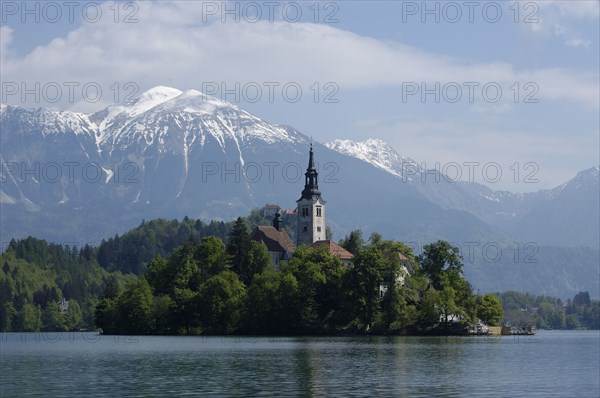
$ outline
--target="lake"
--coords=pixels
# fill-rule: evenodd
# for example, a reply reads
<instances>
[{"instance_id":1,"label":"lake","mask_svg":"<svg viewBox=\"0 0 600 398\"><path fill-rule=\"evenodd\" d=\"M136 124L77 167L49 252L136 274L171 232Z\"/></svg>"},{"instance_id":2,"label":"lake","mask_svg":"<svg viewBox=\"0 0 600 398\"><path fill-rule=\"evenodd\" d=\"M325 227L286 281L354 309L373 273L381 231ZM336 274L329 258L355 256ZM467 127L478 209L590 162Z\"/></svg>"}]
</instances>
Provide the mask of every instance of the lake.
<instances>
[{"instance_id":1,"label":"lake","mask_svg":"<svg viewBox=\"0 0 600 398\"><path fill-rule=\"evenodd\" d=\"M538 331L536 336L458 337L346 337L268 338L238 337L100 336L90 333L0 333L0 397L40 396L55 397L90 397L99 396L122 397L166 396L301 397L324 396L356 397L381 396L416 397L503 397L516 396L539 397L600 397L600 331Z\"/></svg>"}]
</instances>

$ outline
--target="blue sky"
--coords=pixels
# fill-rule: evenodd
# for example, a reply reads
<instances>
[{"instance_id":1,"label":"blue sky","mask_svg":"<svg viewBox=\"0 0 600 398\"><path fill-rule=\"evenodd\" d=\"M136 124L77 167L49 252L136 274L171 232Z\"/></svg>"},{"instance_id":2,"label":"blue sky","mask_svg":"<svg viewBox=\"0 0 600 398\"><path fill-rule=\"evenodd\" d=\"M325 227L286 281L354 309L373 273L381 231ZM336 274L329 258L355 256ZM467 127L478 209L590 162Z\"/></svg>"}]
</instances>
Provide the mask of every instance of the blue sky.
<instances>
[{"instance_id":1,"label":"blue sky","mask_svg":"<svg viewBox=\"0 0 600 398\"><path fill-rule=\"evenodd\" d=\"M266 120L293 126L322 143L336 138L358 140L377 137L390 143L398 152L432 168L452 164L497 162L504 173L499 182L487 183L491 188L524 192L557 186L582 170L599 164L599 5L598 1L442 2L381 1L307 2L102 2L100 17L94 2L75 3L72 21L64 2L27 2L28 12L21 2L2 1L0 40L0 73L3 102L29 107L44 106L90 113L158 85L201 90L218 87L213 94L232 102ZM84 84L98 85L103 91L96 103L81 95ZM11 92L24 85L35 90L39 82L40 99ZM525 164L536 164L535 183L524 183ZM70 99L66 84L79 84ZM290 102L298 86L303 91L296 102ZM57 85L64 89L59 95L51 89ZM474 179L486 183L480 172ZM515 177L515 163L522 171ZM268 88L275 87L270 100ZM45 94L41 87L51 87Z\"/></svg>"}]
</instances>

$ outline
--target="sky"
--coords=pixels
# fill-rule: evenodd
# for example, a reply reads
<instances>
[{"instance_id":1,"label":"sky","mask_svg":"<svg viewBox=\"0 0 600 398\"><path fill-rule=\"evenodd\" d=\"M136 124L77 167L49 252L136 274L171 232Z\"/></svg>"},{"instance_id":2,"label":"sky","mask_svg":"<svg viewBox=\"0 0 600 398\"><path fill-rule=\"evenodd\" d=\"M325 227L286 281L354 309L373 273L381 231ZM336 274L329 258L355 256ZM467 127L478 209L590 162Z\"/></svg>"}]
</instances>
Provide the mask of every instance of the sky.
<instances>
[{"instance_id":1,"label":"sky","mask_svg":"<svg viewBox=\"0 0 600 398\"><path fill-rule=\"evenodd\" d=\"M145 1L141 2L1 1L0 6L0 61L1 103L91 113L113 104L127 102L154 86L168 86L184 90L195 89L228 101L269 122L289 125L323 143L335 139L365 140L373 137L386 141L401 154L430 169L459 173L463 180L481 182L496 190L527 192L553 188L574 177L580 171L600 164L599 2L582 0L558 1L319 1L297 2L267 1Z\"/></svg>"}]
</instances>

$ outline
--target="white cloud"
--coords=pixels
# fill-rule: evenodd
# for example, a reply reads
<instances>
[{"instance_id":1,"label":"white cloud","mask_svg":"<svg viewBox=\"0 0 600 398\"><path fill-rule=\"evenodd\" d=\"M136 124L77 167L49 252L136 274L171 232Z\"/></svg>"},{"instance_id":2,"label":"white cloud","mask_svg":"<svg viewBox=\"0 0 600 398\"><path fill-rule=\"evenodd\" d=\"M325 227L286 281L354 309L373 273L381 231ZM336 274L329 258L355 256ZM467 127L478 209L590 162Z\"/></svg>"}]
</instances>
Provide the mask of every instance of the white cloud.
<instances>
[{"instance_id":1,"label":"white cloud","mask_svg":"<svg viewBox=\"0 0 600 398\"><path fill-rule=\"evenodd\" d=\"M574 38L576 39L571 39L566 41L565 43L567 46L574 47L584 47L588 49L590 49L592 44L592 40L584 40L580 38Z\"/></svg>"},{"instance_id":2,"label":"white cloud","mask_svg":"<svg viewBox=\"0 0 600 398\"><path fill-rule=\"evenodd\" d=\"M522 12L538 22L524 24L529 30L537 35L553 36L564 38L563 43L568 46L589 48L592 43L592 41L583 37L577 26L583 22L590 21L597 22L600 15L600 3L596 0L548 0L537 2L532 2L528 0L520 0Z\"/></svg>"},{"instance_id":3,"label":"white cloud","mask_svg":"<svg viewBox=\"0 0 600 398\"><path fill-rule=\"evenodd\" d=\"M0 62L4 64L3 59L9 56L10 54L9 46L13 39L13 31L10 27L6 26L0 26Z\"/></svg>"},{"instance_id":4,"label":"white cloud","mask_svg":"<svg viewBox=\"0 0 600 398\"><path fill-rule=\"evenodd\" d=\"M3 27L1 67L4 81L49 82L97 82L106 90L116 81L137 83L141 90L157 85L168 85L183 89L202 89L202 82L225 82L229 87L235 82L297 82L308 88L313 82L336 82L343 91L401 84L405 82L497 82L507 87L514 82L535 82L540 88L538 98L579 103L593 109L598 108L598 73L558 69L518 70L512 65L500 62L476 63L430 53L399 43L385 42L326 25L276 22L242 23L222 23L217 18L203 24L201 8L184 2L140 2L139 24L115 24L109 17L96 24L84 24L64 37L57 38L22 57L10 56L11 30ZM78 103L77 107L83 111L97 110L102 104ZM111 100L105 96L104 103Z\"/></svg>"}]
</instances>

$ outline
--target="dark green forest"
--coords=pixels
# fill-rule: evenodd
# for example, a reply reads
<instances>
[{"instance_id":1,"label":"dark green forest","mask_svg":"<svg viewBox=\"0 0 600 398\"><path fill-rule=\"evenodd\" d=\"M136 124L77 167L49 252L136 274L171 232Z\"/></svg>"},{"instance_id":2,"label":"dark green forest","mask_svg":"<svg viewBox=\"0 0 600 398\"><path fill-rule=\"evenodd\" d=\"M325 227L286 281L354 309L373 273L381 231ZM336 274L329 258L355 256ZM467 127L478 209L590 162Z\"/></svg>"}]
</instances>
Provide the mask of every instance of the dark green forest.
<instances>
[{"instance_id":1,"label":"dark green forest","mask_svg":"<svg viewBox=\"0 0 600 398\"><path fill-rule=\"evenodd\" d=\"M20 240L12 240L0 258L0 331L61 331L102 328L106 334L255 334L262 335L359 334L443 334L459 332L478 318L491 325L509 322L516 324L535 324L540 328L599 328L600 304L583 291L563 304L560 299L512 292L476 296L462 273L462 261L458 249L443 241L427 244L419 257L401 242L389 241L374 233L366 242L360 231L354 231L338 243L355 255L354 266L346 267L325 248L298 247L292 258L273 269L265 246L249 240L248 233L255 225L268 223L257 210L247 218L240 218L235 222L204 222L185 218L181 221L160 219L146 222L126 233L104 240L98 247L58 245L31 237ZM409 258L411 271L408 276L398 258L398 252ZM63 311L57 303L64 298L69 301L68 309Z\"/></svg>"}]
</instances>

